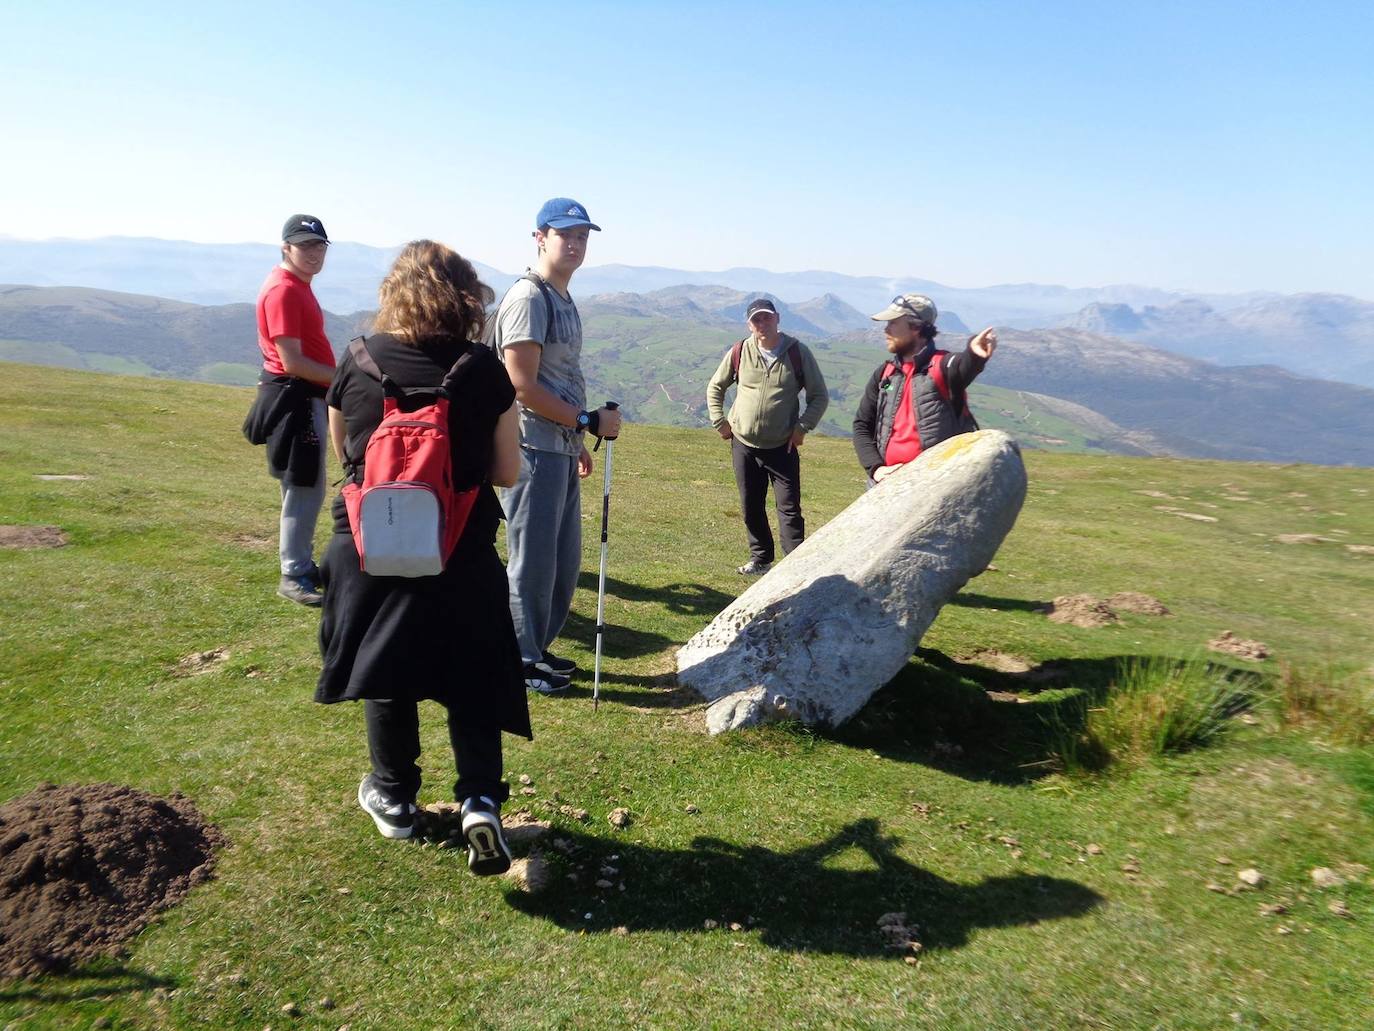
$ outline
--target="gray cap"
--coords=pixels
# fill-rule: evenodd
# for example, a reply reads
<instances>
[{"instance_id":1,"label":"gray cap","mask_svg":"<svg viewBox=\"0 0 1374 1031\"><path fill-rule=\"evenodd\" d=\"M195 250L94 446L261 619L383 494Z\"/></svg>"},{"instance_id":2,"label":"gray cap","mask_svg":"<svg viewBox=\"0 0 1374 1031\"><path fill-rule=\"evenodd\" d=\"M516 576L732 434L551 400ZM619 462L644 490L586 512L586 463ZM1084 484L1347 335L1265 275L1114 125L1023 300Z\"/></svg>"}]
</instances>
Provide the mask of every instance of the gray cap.
<instances>
[{"instance_id":1,"label":"gray cap","mask_svg":"<svg viewBox=\"0 0 1374 1031\"><path fill-rule=\"evenodd\" d=\"M885 322L904 317L912 317L923 323L933 326L936 322L938 312L935 304L929 297L913 293L898 296L883 310L871 316L871 320Z\"/></svg>"}]
</instances>

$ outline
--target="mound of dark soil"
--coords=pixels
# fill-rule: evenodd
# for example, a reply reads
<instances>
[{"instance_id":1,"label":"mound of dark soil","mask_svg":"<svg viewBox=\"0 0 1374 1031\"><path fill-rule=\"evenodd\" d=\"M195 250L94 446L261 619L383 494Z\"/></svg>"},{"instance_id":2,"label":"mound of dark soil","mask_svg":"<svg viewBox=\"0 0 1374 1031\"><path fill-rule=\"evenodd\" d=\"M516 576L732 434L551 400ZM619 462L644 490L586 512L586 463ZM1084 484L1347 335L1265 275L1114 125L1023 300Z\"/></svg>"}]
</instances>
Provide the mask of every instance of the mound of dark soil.
<instances>
[{"instance_id":1,"label":"mound of dark soil","mask_svg":"<svg viewBox=\"0 0 1374 1031\"><path fill-rule=\"evenodd\" d=\"M77 786L43 786L0 806L0 979L26 977L66 969L100 955L114 953L160 911L174 904L192 887L211 876L214 849L225 844L224 835L203 820L189 799L177 794L165 799L122 785L98 784Z\"/></svg>"}]
</instances>

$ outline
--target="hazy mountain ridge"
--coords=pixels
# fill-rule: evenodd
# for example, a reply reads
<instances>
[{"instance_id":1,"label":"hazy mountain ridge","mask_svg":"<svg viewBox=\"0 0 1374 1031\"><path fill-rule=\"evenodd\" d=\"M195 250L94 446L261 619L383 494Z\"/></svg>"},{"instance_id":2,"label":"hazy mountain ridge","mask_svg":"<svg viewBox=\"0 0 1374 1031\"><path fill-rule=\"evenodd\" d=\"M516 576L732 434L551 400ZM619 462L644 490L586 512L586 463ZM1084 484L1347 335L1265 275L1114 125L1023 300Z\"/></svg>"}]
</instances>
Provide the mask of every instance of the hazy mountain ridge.
<instances>
[{"instance_id":1,"label":"hazy mountain ridge","mask_svg":"<svg viewBox=\"0 0 1374 1031\"><path fill-rule=\"evenodd\" d=\"M1060 327L1108 334L1224 365L1274 364L1300 374L1374 387L1374 303L1343 295L1308 293L1277 297L1266 296L1223 312L1197 298L1182 299L1165 306L1147 305L1137 310L1126 304L1095 303L1060 321Z\"/></svg>"},{"instance_id":2,"label":"hazy mountain ridge","mask_svg":"<svg viewBox=\"0 0 1374 1031\"><path fill-rule=\"evenodd\" d=\"M1001 346L976 388L1003 388L1007 393L993 402L1002 410L981 412L990 425L1002 415L1027 428L1050 417L1062 421L1065 431L1035 431L1022 439L1052 447L1056 437L1081 438L1082 445L1121 452L1374 466L1374 390L1307 378L1272 367L1226 368L1133 342L1078 330L1003 330ZM0 357L23 361L237 383L252 382L260 363L251 304L202 306L171 300L88 289L0 286ZM743 333L743 292L679 287L647 295L621 294L588 298L582 303L589 401L620 400L631 420L705 426L705 384L727 350ZM846 434L867 379L885 355L880 330L872 328L808 340L824 372L833 402L821 427L828 432ZM327 329L337 351L366 324L366 311L344 316L326 313ZM952 350L963 346L963 332L947 332L941 342ZM789 308L783 319L799 319Z\"/></svg>"}]
</instances>

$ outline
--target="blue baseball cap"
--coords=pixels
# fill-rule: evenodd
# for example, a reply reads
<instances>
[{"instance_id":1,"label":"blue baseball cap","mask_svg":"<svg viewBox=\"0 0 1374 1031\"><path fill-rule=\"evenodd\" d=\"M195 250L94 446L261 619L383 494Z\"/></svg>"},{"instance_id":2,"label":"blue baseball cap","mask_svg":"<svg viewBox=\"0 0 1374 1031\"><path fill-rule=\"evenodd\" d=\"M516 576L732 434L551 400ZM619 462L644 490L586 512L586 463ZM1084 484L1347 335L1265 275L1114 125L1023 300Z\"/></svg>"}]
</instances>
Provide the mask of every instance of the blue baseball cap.
<instances>
[{"instance_id":1,"label":"blue baseball cap","mask_svg":"<svg viewBox=\"0 0 1374 1031\"><path fill-rule=\"evenodd\" d=\"M600 231L601 227L591 222L585 208L579 203L569 198L554 198L545 202L539 211L536 222L536 229L541 230L547 227L563 229L579 226L586 226L592 230Z\"/></svg>"}]
</instances>

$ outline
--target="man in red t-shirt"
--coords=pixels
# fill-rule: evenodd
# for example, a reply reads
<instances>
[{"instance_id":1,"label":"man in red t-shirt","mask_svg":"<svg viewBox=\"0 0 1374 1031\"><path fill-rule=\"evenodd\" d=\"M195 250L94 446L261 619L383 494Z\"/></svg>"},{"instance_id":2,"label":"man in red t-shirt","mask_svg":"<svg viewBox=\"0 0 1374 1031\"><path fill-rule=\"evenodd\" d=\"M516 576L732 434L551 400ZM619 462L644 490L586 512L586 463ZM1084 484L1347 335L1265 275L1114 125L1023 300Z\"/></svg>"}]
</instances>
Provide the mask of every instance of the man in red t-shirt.
<instances>
[{"instance_id":1,"label":"man in red t-shirt","mask_svg":"<svg viewBox=\"0 0 1374 1031\"><path fill-rule=\"evenodd\" d=\"M287 402L282 404L281 447L269 447L269 471L279 480L281 490L279 595L303 604L318 606L322 601L318 569L313 559L313 538L325 491L326 389L334 378L335 356L325 332L322 311L311 287L312 279L322 270L329 241L322 223L311 215L293 215L283 226L280 264L269 273L257 300L258 343L264 359L259 391L278 391Z\"/></svg>"},{"instance_id":2,"label":"man in red t-shirt","mask_svg":"<svg viewBox=\"0 0 1374 1031\"><path fill-rule=\"evenodd\" d=\"M888 307L870 317L885 324L885 339L890 358L875 370L866 387L853 423L852 441L860 462L874 485L923 452L954 435L978 429L965 402L967 388L983 369L997 347L997 332L990 326L971 338L962 352L942 352L935 346L937 309L930 298L917 294L897 296Z\"/></svg>"}]
</instances>

